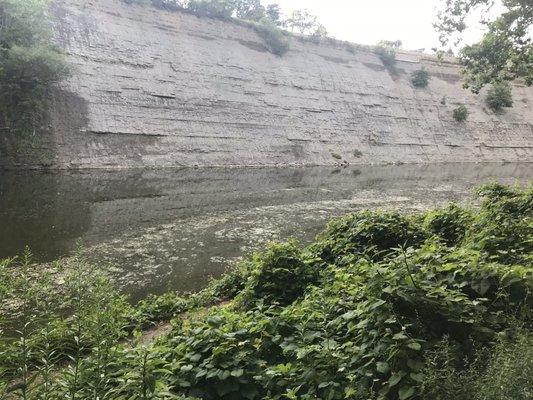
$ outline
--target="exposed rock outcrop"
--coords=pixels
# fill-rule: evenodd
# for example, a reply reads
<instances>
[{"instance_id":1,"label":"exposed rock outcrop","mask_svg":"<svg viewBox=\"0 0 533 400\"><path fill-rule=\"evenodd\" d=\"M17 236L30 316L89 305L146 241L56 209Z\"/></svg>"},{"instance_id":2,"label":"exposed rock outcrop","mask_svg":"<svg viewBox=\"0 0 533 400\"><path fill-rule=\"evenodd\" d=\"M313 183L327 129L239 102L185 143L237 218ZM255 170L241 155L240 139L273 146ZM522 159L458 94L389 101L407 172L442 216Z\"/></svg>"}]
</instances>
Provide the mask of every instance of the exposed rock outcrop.
<instances>
[{"instance_id":1,"label":"exposed rock outcrop","mask_svg":"<svg viewBox=\"0 0 533 400\"><path fill-rule=\"evenodd\" d=\"M279 57L267 52L262 39L246 26L187 14L125 4L120 0L58 0L53 8L58 16L57 39L75 67L75 74L53 95L50 133L43 135L38 144L21 151L3 149L0 166L43 166L63 168L154 167L234 165L265 165L358 163L492 161L533 161L533 90L517 83L514 88L515 106L498 115L486 109L483 98L462 89L458 66L449 62L441 63L429 56L413 53L398 54L398 74L391 74L368 48L358 47L351 51L339 45L305 43L293 37L288 53ZM431 73L429 88L417 89L410 82L410 73L423 66ZM467 123L454 122L451 111L460 104L466 104L471 113Z\"/></svg>"}]
</instances>

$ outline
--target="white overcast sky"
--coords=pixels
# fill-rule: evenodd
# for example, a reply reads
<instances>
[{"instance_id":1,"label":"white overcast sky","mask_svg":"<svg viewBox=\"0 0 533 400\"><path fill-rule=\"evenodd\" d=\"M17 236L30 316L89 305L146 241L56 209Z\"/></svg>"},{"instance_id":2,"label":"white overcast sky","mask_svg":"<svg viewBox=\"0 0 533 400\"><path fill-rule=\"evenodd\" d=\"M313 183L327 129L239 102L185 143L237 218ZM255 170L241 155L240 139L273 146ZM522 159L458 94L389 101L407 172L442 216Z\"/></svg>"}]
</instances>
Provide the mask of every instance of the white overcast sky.
<instances>
[{"instance_id":1,"label":"white overcast sky","mask_svg":"<svg viewBox=\"0 0 533 400\"><path fill-rule=\"evenodd\" d=\"M404 48L410 50L425 48L428 53L432 48L439 46L438 37L432 26L436 19L437 11L445 0L266 0L263 4L278 3L286 14L295 9L306 9L318 16L320 21L326 28L332 37L361 44L373 45L382 40L402 40ZM470 43L477 41L481 35L481 30L478 26L469 30L465 35L465 42Z\"/></svg>"}]
</instances>

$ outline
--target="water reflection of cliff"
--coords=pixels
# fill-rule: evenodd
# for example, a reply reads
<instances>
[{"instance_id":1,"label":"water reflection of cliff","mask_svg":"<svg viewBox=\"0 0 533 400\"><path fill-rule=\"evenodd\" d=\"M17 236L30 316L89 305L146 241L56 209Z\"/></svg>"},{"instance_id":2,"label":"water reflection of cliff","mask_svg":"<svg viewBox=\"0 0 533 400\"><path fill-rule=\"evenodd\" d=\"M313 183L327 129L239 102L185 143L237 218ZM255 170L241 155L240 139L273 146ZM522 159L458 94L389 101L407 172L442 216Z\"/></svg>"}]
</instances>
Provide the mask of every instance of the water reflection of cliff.
<instances>
[{"instance_id":1,"label":"water reflection of cliff","mask_svg":"<svg viewBox=\"0 0 533 400\"><path fill-rule=\"evenodd\" d=\"M0 174L0 257L13 256L22 251L25 246L30 246L35 255L41 259L49 259L62 255L73 247L77 238L81 237L90 227L91 219L90 204L86 202L82 193L77 187L76 181L65 175L49 174L32 172Z\"/></svg>"},{"instance_id":2,"label":"water reflection of cliff","mask_svg":"<svg viewBox=\"0 0 533 400\"><path fill-rule=\"evenodd\" d=\"M238 210L264 206L350 199L357 191L370 189L378 191L409 191L409 187L430 188L437 182L446 190L447 183L452 187L466 190L477 183L493 179L527 181L533 177L531 164L478 165L474 164L453 164L449 165L412 165L346 168L340 169L319 167L311 168L204 169L99 171L44 173L32 171L0 174L0 257L12 256L28 245L43 259L51 259L71 251L79 238L88 246L107 241L122 233L173 221L192 216L199 216L219 211Z\"/></svg>"}]
</instances>

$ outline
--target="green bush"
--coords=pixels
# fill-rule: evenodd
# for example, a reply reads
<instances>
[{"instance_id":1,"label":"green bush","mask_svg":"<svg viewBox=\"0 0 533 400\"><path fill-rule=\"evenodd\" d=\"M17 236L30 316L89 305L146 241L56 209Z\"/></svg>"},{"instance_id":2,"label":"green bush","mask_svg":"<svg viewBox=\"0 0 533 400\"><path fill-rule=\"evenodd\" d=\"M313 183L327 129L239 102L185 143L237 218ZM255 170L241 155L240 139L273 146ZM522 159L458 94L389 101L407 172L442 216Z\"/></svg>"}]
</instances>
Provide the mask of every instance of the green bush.
<instances>
[{"instance_id":1,"label":"green bush","mask_svg":"<svg viewBox=\"0 0 533 400\"><path fill-rule=\"evenodd\" d=\"M430 212L425 216L425 228L432 233L442 238L447 245L454 246L460 244L471 224L473 219L471 213L454 204L452 204L443 209Z\"/></svg>"},{"instance_id":2,"label":"green bush","mask_svg":"<svg viewBox=\"0 0 533 400\"><path fill-rule=\"evenodd\" d=\"M255 23L253 26L258 35L264 40L270 52L276 55L281 56L285 54L289 49L289 41L287 37L283 31L271 21L268 19L264 18L258 22L260 23Z\"/></svg>"},{"instance_id":3,"label":"green bush","mask_svg":"<svg viewBox=\"0 0 533 400\"><path fill-rule=\"evenodd\" d=\"M187 6L187 9L196 14L200 16L204 16L213 18L230 19L236 10L236 5L233 1L229 0L190 0Z\"/></svg>"},{"instance_id":4,"label":"green bush","mask_svg":"<svg viewBox=\"0 0 533 400\"><path fill-rule=\"evenodd\" d=\"M490 265L477 272L475 260L466 262L464 252L453 253L431 242L420 248L379 263L363 260L342 267L332 266L323 271L321 282L307 287L305 296L279 310L260 303L248 310L212 310L208 315L184 321L171 341L169 359L178 361L170 367L173 372L169 384L184 388L184 393L208 399L232 399L239 393L246 393L246 398L259 399L264 398L281 399L289 393L301 398L405 398L416 398L424 378L425 352L446 336L454 348L454 355L472 354L475 344L486 347L497 337L497 333L514 326L509 317L511 311L520 309L527 314L532 304L524 302L532 291L531 272L518 268ZM480 278L491 282L489 289L479 285ZM516 299L509 293L521 293Z\"/></svg>"},{"instance_id":5,"label":"green bush","mask_svg":"<svg viewBox=\"0 0 533 400\"><path fill-rule=\"evenodd\" d=\"M307 287L316 281L317 277L317 270L310 266L301 252L293 242L282 244L271 243L265 253L255 255L251 263L250 274L243 295L243 300L248 303L251 301L261 301L268 305L277 304L285 306L293 302L302 295Z\"/></svg>"},{"instance_id":6,"label":"green bush","mask_svg":"<svg viewBox=\"0 0 533 400\"><path fill-rule=\"evenodd\" d=\"M156 323L170 320L176 316L181 314L189 309L189 304L185 298L173 292L169 292L159 296L151 295L137 304L136 311L132 319L132 324L144 328Z\"/></svg>"},{"instance_id":7,"label":"green bush","mask_svg":"<svg viewBox=\"0 0 533 400\"><path fill-rule=\"evenodd\" d=\"M505 82L499 82L501 83L496 83L491 86L487 93L486 102L489 108L494 111L499 111L506 107L512 107L513 103L512 92L511 86Z\"/></svg>"},{"instance_id":8,"label":"green bush","mask_svg":"<svg viewBox=\"0 0 533 400\"><path fill-rule=\"evenodd\" d=\"M312 248L316 255L328 263L336 262L346 256L368 256L374 259L381 259L401 246L418 246L427 236L424 230L416 226L410 219L395 212L377 212L363 211L330 222L324 232L320 234Z\"/></svg>"},{"instance_id":9,"label":"green bush","mask_svg":"<svg viewBox=\"0 0 533 400\"><path fill-rule=\"evenodd\" d=\"M422 68L422 69L414 71L411 76L411 81L413 85L414 86L420 88L425 88L428 86L430 78L429 72L424 68Z\"/></svg>"},{"instance_id":10,"label":"green bush","mask_svg":"<svg viewBox=\"0 0 533 400\"><path fill-rule=\"evenodd\" d=\"M483 255L504 264L527 263L533 261L533 240L531 240L531 232L533 232L533 187L525 190L514 190L498 184L492 184L481 187L478 191L483 200L481 209L477 216L467 237L473 247L481 251Z\"/></svg>"},{"instance_id":11,"label":"green bush","mask_svg":"<svg viewBox=\"0 0 533 400\"><path fill-rule=\"evenodd\" d=\"M236 17L243 20L258 21L266 18L270 23L276 24L273 20L267 17L266 8L262 5L260 0L237 0L236 3Z\"/></svg>"},{"instance_id":12,"label":"green bush","mask_svg":"<svg viewBox=\"0 0 533 400\"><path fill-rule=\"evenodd\" d=\"M479 197L483 199L482 207L486 208L490 208L494 205L498 204L502 200L516 196L518 192L510 187L499 183L494 182L480 186L475 189L475 194Z\"/></svg>"},{"instance_id":13,"label":"green bush","mask_svg":"<svg viewBox=\"0 0 533 400\"><path fill-rule=\"evenodd\" d=\"M0 5L0 13L3 17L0 26L0 114L4 118L0 123L9 129L8 131L20 134L33 135L42 130L46 120L47 108L47 97L50 87L67 76L69 71L63 56L58 49L50 45L51 27L51 22L47 12L48 2L39 0L1 0Z\"/></svg>"},{"instance_id":14,"label":"green bush","mask_svg":"<svg viewBox=\"0 0 533 400\"><path fill-rule=\"evenodd\" d=\"M460 122L464 122L468 118L469 112L468 108L464 105L462 105L453 110L453 117L456 121Z\"/></svg>"}]
</instances>

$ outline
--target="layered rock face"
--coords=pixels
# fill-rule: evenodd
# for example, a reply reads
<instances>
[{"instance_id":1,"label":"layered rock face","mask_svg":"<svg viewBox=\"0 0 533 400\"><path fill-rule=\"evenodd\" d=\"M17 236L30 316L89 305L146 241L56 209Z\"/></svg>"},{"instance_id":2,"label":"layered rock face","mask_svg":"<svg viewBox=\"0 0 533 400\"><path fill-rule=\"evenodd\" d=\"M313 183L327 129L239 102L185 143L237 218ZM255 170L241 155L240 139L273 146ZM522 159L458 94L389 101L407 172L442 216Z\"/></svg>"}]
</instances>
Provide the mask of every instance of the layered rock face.
<instances>
[{"instance_id":1,"label":"layered rock face","mask_svg":"<svg viewBox=\"0 0 533 400\"><path fill-rule=\"evenodd\" d=\"M516 83L514 90L515 107L497 115L485 107L483 95L477 96L463 89L458 66L450 62L439 63L434 57L413 53L398 53L397 73L390 73L371 50L360 47L350 48L336 44L315 44L292 38L289 51L281 57L269 53L262 38L245 25L199 17L181 12L167 12L147 7L128 5L119 0L58 0L53 7L58 19L56 40L65 50L74 68L74 74L53 94L50 131L25 149L4 140L0 167L106 168L248 165L295 165L349 163L533 161L533 89ZM424 67L432 74L429 86L423 89L414 88L410 81L411 72ZM453 120L452 110L464 103L471 113L466 123Z\"/></svg>"}]
</instances>

